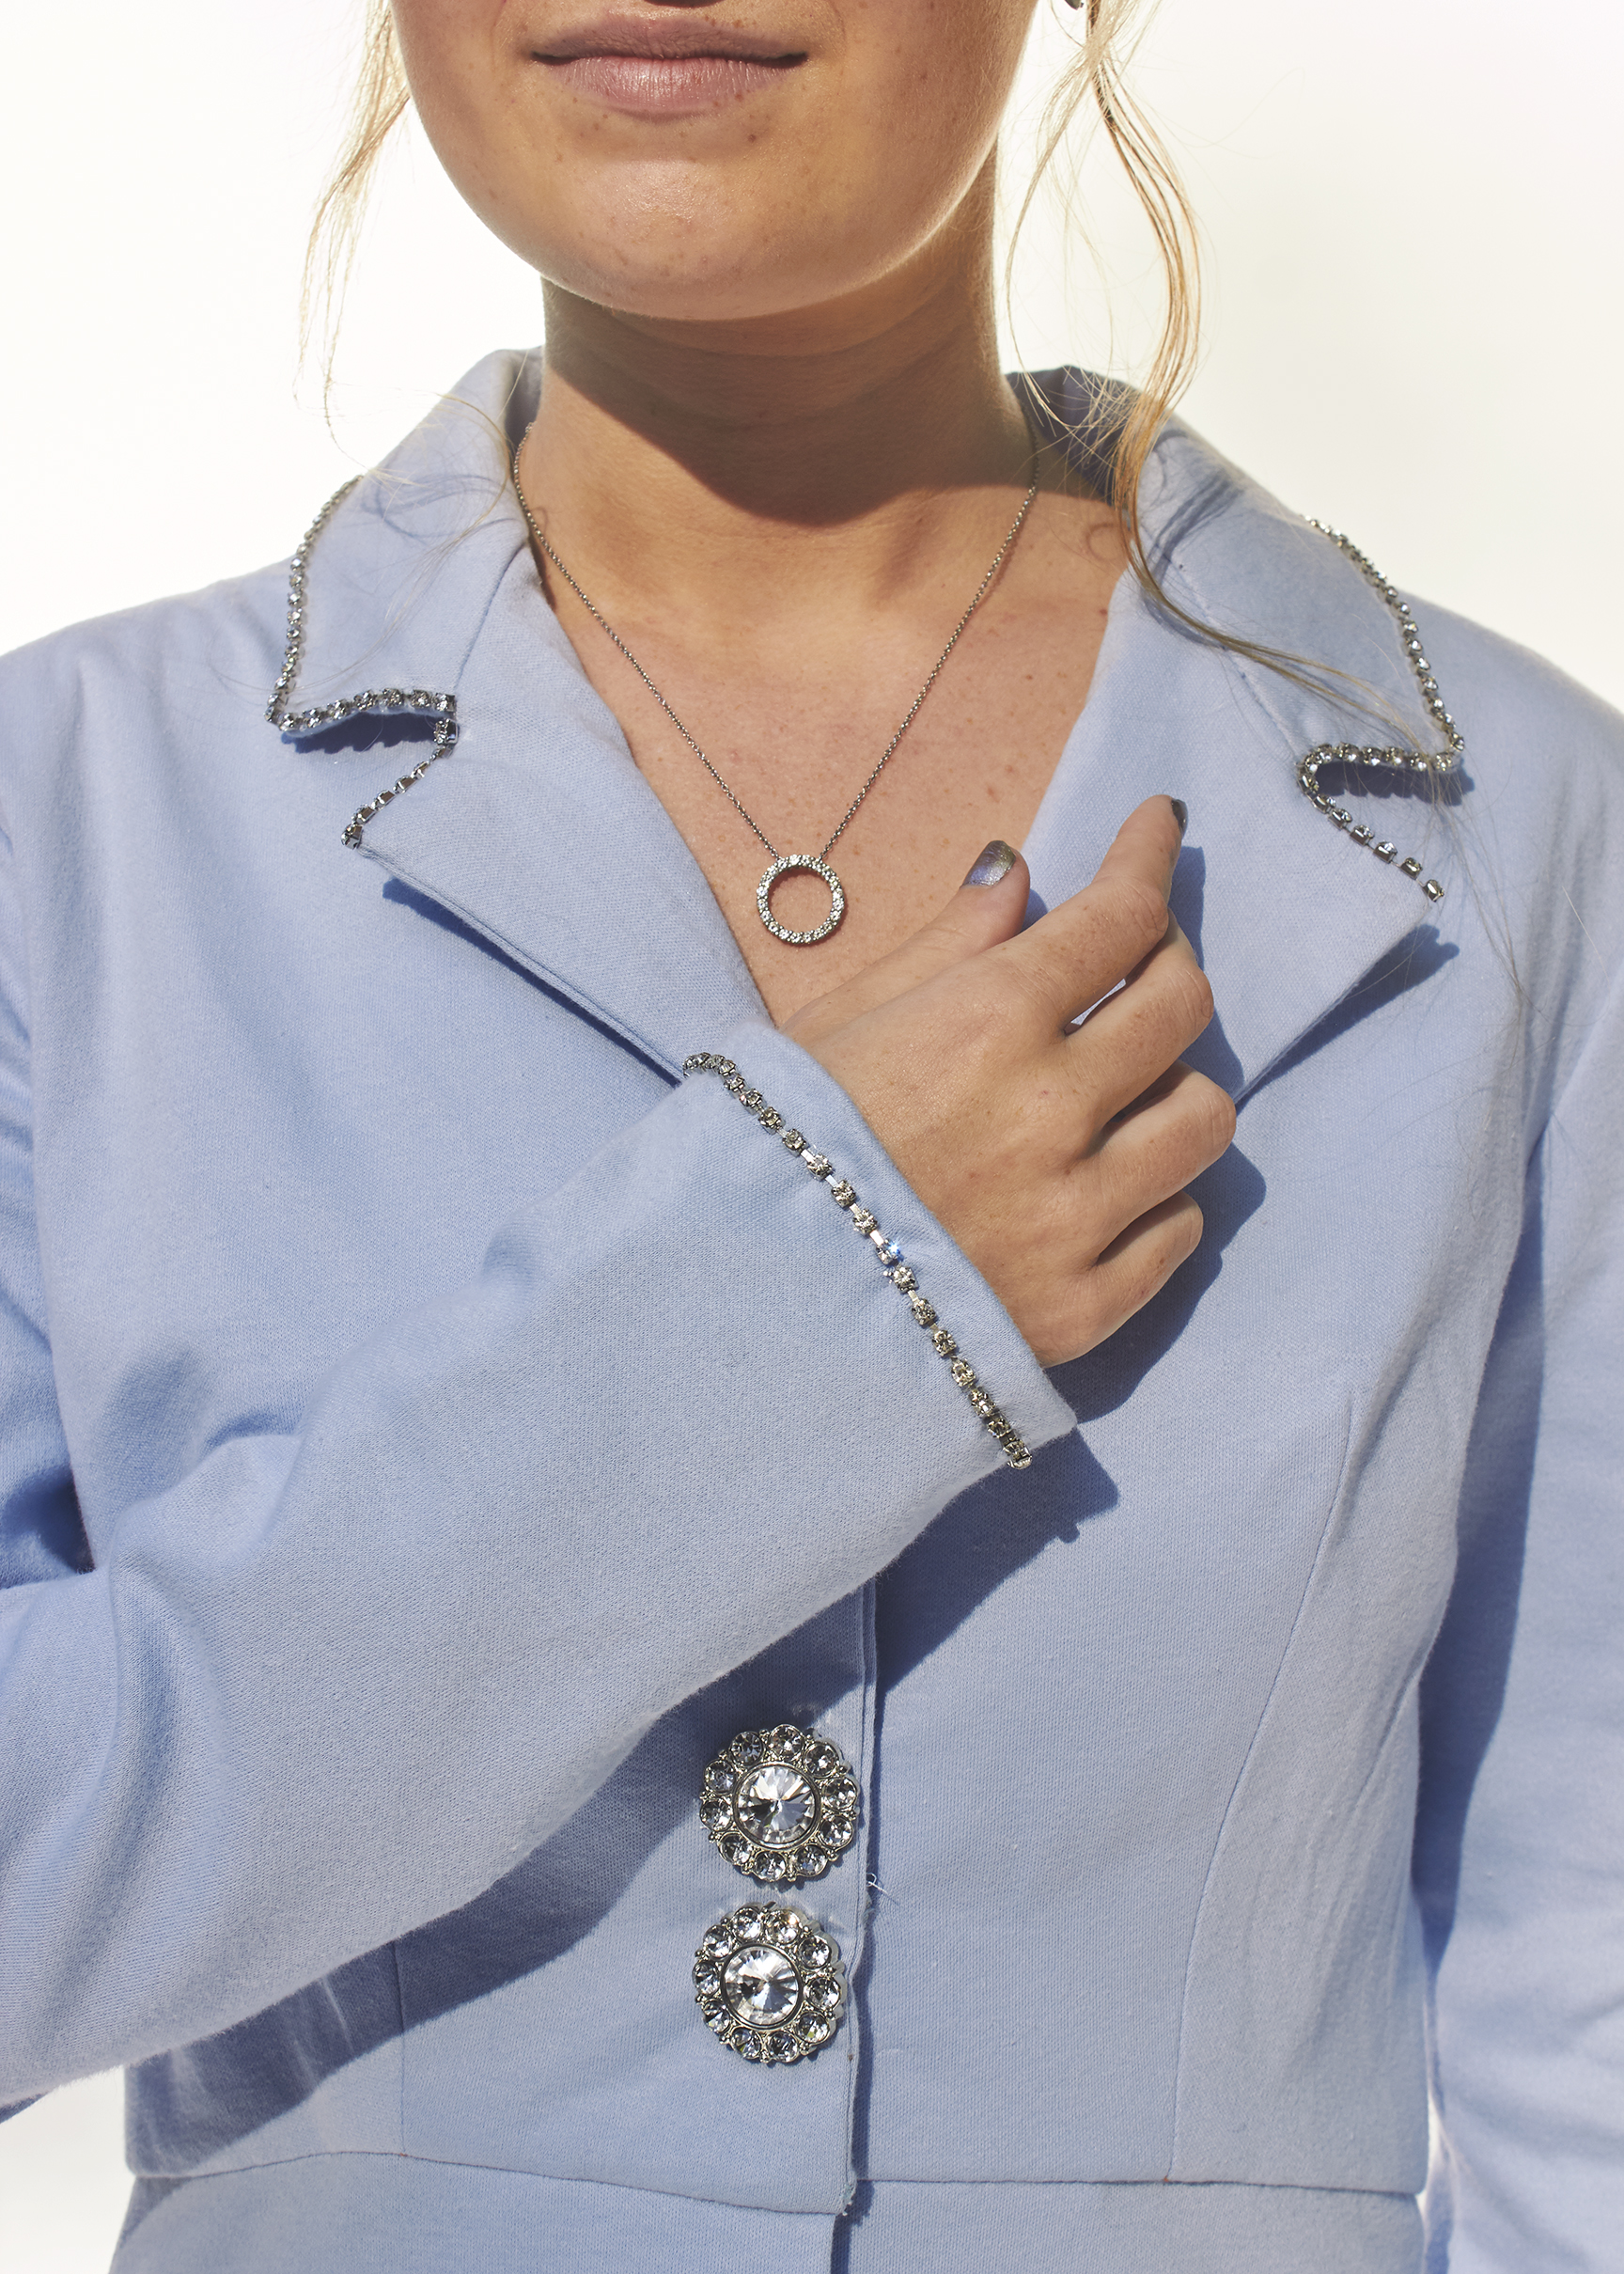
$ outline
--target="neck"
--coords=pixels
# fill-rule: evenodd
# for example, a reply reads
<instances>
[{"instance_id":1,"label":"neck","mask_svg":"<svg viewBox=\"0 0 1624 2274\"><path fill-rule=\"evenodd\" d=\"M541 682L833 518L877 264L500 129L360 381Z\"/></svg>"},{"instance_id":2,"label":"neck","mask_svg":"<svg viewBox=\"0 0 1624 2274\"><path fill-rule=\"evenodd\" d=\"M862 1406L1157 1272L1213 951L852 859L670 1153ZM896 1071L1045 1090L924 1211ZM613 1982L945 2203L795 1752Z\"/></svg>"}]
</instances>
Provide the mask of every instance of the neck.
<instances>
[{"instance_id":1,"label":"neck","mask_svg":"<svg viewBox=\"0 0 1624 2274\"><path fill-rule=\"evenodd\" d=\"M998 369L991 253L991 178L903 273L836 305L747 321L684 325L632 318L547 288L545 376L539 413L521 456L521 478L544 529L581 583L612 604L676 612L692 623L830 605L843 614L896 596L911 576L939 573L940 556L981 545L1031 478L1031 447L1017 401Z\"/></svg>"}]
</instances>

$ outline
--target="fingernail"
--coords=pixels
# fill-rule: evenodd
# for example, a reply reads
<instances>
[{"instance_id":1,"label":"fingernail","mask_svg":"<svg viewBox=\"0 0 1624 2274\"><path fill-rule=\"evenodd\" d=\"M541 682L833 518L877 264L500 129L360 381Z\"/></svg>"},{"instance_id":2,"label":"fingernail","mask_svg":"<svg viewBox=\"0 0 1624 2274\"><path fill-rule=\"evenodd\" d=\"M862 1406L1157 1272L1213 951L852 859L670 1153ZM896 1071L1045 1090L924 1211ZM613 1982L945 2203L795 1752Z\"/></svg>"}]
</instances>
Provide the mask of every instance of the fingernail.
<instances>
[{"instance_id":1,"label":"fingernail","mask_svg":"<svg viewBox=\"0 0 1624 2274\"><path fill-rule=\"evenodd\" d=\"M972 866L964 880L965 886L987 886L997 883L1010 871L1018 857L1016 851L1005 841L994 839L987 845Z\"/></svg>"},{"instance_id":2,"label":"fingernail","mask_svg":"<svg viewBox=\"0 0 1624 2274\"><path fill-rule=\"evenodd\" d=\"M1188 824L1188 808L1184 801L1175 798L1170 800L1173 811L1178 823L1181 839L1186 833Z\"/></svg>"}]
</instances>

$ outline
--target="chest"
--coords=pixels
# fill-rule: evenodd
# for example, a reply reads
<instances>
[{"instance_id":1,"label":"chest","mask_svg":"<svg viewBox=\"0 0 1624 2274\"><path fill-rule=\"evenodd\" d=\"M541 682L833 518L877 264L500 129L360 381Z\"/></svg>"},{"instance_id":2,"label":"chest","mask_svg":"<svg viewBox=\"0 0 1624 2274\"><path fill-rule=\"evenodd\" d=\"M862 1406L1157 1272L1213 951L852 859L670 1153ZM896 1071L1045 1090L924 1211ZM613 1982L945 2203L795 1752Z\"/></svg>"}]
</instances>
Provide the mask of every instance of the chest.
<instances>
[{"instance_id":1,"label":"chest","mask_svg":"<svg viewBox=\"0 0 1624 2274\"><path fill-rule=\"evenodd\" d=\"M566 593L557 615L589 680L620 724L636 764L702 870L767 1007L778 1023L895 949L941 909L989 840L1023 844L1087 697L1122 557L1114 532L1094 527L1091 543L1038 525L1009 581L977 612L925 691L952 615L882 619L841 637L808 624L787 632L740 624L733 635L692 644L639 623L630 641L671 710ZM811 945L781 941L760 920L757 887L778 855L820 855L838 877L846 904L837 929ZM832 888L820 874L788 871L771 887L770 910L784 931L817 931L832 913Z\"/></svg>"}]
</instances>

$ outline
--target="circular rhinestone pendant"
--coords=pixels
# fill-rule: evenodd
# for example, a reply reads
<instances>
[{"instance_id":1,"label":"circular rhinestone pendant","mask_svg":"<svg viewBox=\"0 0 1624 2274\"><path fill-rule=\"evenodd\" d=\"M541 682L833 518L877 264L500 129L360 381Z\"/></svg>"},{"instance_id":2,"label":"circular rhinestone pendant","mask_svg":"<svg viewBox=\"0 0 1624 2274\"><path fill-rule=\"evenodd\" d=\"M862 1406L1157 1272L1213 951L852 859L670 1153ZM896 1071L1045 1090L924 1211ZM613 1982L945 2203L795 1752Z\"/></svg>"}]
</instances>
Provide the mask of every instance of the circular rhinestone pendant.
<instances>
[{"instance_id":1,"label":"circular rhinestone pendant","mask_svg":"<svg viewBox=\"0 0 1624 2274\"><path fill-rule=\"evenodd\" d=\"M725 1860L747 1875L772 1886L790 1885L823 1875L855 1839L859 1789L837 1748L812 1733L783 1724L774 1729L742 1732L707 1768L700 1803L701 1822Z\"/></svg>"},{"instance_id":2,"label":"circular rhinestone pendant","mask_svg":"<svg viewBox=\"0 0 1624 2274\"><path fill-rule=\"evenodd\" d=\"M801 1913L781 1905L748 1905L715 1924L705 1935L695 1963L695 2000L708 2028L725 2044L750 2062L788 2065L816 2051L835 2034L844 2012L847 1986L837 1945Z\"/></svg>"},{"instance_id":3,"label":"circular rhinestone pendant","mask_svg":"<svg viewBox=\"0 0 1624 2274\"><path fill-rule=\"evenodd\" d=\"M790 855L777 858L763 874L757 890L757 906L763 924L774 937L789 945L815 945L830 935L841 923L847 900L839 878L821 856ZM771 912L771 895L773 887L784 874L803 871L818 875L828 886L831 897L830 914L819 927L808 931L795 931L782 926Z\"/></svg>"}]
</instances>

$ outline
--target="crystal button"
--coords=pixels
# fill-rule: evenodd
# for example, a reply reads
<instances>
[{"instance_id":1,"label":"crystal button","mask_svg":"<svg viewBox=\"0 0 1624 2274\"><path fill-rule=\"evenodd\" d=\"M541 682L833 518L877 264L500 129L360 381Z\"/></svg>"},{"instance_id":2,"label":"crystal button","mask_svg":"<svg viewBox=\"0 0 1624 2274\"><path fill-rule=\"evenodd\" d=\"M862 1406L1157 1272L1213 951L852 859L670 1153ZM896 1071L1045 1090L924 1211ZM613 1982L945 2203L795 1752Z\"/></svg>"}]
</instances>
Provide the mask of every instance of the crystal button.
<instances>
[{"instance_id":1,"label":"crystal button","mask_svg":"<svg viewBox=\"0 0 1624 2274\"><path fill-rule=\"evenodd\" d=\"M738 2021L750 2024L764 2023L778 2025L791 2019L803 2001L800 1977L793 1963L782 1953L767 1945L747 1945L730 1957L721 1980L724 1994Z\"/></svg>"},{"instance_id":2,"label":"crystal button","mask_svg":"<svg viewBox=\"0 0 1624 2274\"><path fill-rule=\"evenodd\" d=\"M799 1843L806 1835L807 1821L816 1811L817 1802L811 1787L799 1772L787 1764L773 1764L757 1770L742 1780L735 1808L741 1827L759 1843L776 1847L789 1847Z\"/></svg>"},{"instance_id":3,"label":"crystal button","mask_svg":"<svg viewBox=\"0 0 1624 2274\"><path fill-rule=\"evenodd\" d=\"M791 2064L816 2051L835 2034L844 2011L847 1985L836 1944L802 1914L785 1906L752 1904L715 1923L705 1935L695 1963L695 2000L708 2028L728 2047L752 2062Z\"/></svg>"},{"instance_id":4,"label":"crystal button","mask_svg":"<svg viewBox=\"0 0 1624 2274\"><path fill-rule=\"evenodd\" d=\"M700 1806L701 1823L724 1859L763 1884L783 1886L823 1875L855 1839L859 1789L837 1748L814 1733L788 1724L741 1733L706 1769Z\"/></svg>"}]
</instances>

